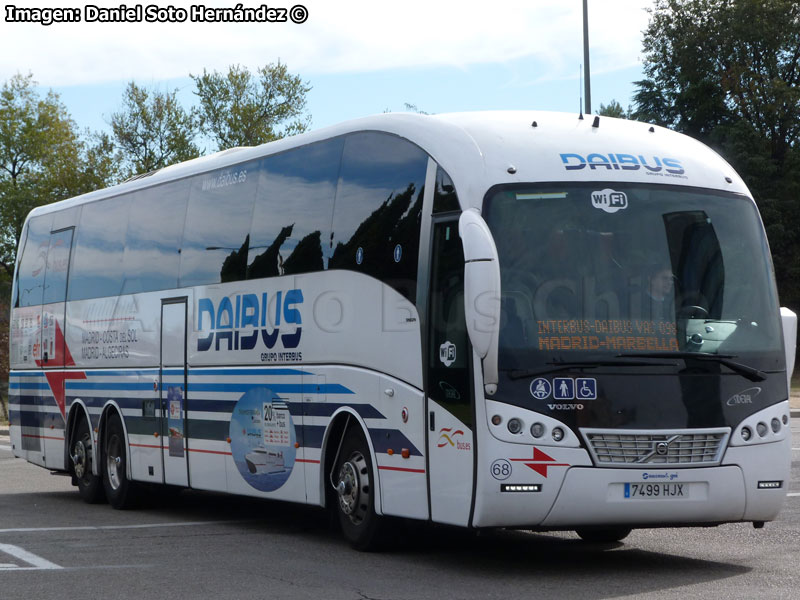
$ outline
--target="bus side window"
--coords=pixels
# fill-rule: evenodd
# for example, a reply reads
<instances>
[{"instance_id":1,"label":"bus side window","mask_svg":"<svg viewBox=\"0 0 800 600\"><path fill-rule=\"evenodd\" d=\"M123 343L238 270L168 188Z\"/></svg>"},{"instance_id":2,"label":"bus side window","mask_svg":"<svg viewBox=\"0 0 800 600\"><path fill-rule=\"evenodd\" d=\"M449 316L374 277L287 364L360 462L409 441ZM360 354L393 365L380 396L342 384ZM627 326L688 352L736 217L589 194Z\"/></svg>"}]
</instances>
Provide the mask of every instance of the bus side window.
<instances>
[{"instance_id":1,"label":"bus side window","mask_svg":"<svg viewBox=\"0 0 800 600\"><path fill-rule=\"evenodd\" d=\"M454 184L448 175L441 167L437 167L436 182L434 193L433 210L434 214L445 212L459 211L460 207Z\"/></svg>"},{"instance_id":2,"label":"bus side window","mask_svg":"<svg viewBox=\"0 0 800 600\"><path fill-rule=\"evenodd\" d=\"M327 268L330 255L330 231L336 185L341 159L343 137L302 147L263 159L259 171L258 190L250 232L250 244L247 262L247 279L321 271Z\"/></svg>"},{"instance_id":3,"label":"bus side window","mask_svg":"<svg viewBox=\"0 0 800 600\"><path fill-rule=\"evenodd\" d=\"M178 281L181 238L184 224L188 194L188 186L185 180L145 189L135 193L131 199L136 217L129 220L123 264L124 276L122 293L136 293L176 288Z\"/></svg>"},{"instance_id":4,"label":"bus side window","mask_svg":"<svg viewBox=\"0 0 800 600\"><path fill-rule=\"evenodd\" d=\"M422 198L428 158L426 153L408 141L392 135L374 132L363 132L348 136L345 142L340 176L338 182L332 227L330 268L354 270L374 277L391 286L412 302L416 301L416 282Z\"/></svg>"},{"instance_id":5,"label":"bus side window","mask_svg":"<svg viewBox=\"0 0 800 600\"><path fill-rule=\"evenodd\" d=\"M69 228L51 234L50 238L45 279L45 285L43 299L43 304L49 304L59 302L64 302L66 298L68 269L74 228Z\"/></svg>"},{"instance_id":6,"label":"bus side window","mask_svg":"<svg viewBox=\"0 0 800 600\"><path fill-rule=\"evenodd\" d=\"M13 302L14 307L23 307L41 305L43 297L45 272L51 225L53 216L49 214L29 219L26 242L22 254L17 273L16 295Z\"/></svg>"},{"instance_id":7,"label":"bus side window","mask_svg":"<svg viewBox=\"0 0 800 600\"><path fill-rule=\"evenodd\" d=\"M248 253L250 242L249 235L258 180L258 161L251 161L192 177L181 251L179 286L184 287L238 281L245 279Z\"/></svg>"},{"instance_id":8,"label":"bus side window","mask_svg":"<svg viewBox=\"0 0 800 600\"><path fill-rule=\"evenodd\" d=\"M123 256L130 204L126 195L110 199L97 201L83 205L76 237L76 246L73 264L70 270L68 292L69 300L78 300L111 296L116 296L121 293L123 278Z\"/></svg>"}]
</instances>

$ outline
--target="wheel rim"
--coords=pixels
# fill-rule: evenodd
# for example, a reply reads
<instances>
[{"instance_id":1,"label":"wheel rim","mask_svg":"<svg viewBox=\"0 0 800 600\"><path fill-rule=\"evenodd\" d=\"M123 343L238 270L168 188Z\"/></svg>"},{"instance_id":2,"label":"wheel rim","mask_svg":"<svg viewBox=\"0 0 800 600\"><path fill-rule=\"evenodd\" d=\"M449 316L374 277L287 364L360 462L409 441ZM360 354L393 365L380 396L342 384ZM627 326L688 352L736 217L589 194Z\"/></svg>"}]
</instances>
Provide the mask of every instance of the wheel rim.
<instances>
[{"instance_id":1,"label":"wheel rim","mask_svg":"<svg viewBox=\"0 0 800 600\"><path fill-rule=\"evenodd\" d=\"M91 471L91 453L90 446L87 447L87 436L84 436L84 438L77 440L73 448L73 461L75 476L79 479L83 480Z\"/></svg>"},{"instance_id":2,"label":"wheel rim","mask_svg":"<svg viewBox=\"0 0 800 600\"><path fill-rule=\"evenodd\" d=\"M356 452L351 455L350 459L342 464L339 471L337 490L340 510L355 524L362 523L368 512L370 496L369 471L366 460L361 452Z\"/></svg>"},{"instance_id":3,"label":"wheel rim","mask_svg":"<svg viewBox=\"0 0 800 600\"><path fill-rule=\"evenodd\" d=\"M115 434L109 438L106 454L106 470L108 482L113 490L119 489L122 477L121 468L122 463L121 452L122 445L118 436Z\"/></svg>"}]
</instances>

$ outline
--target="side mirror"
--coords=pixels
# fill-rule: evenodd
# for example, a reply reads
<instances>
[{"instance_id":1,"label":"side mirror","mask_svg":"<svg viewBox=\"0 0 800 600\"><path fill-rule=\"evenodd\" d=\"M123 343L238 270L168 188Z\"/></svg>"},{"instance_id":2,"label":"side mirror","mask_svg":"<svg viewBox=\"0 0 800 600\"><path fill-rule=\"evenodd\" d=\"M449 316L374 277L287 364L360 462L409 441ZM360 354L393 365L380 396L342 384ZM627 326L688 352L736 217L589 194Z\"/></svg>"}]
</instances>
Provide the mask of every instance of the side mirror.
<instances>
[{"instance_id":1,"label":"side mirror","mask_svg":"<svg viewBox=\"0 0 800 600\"><path fill-rule=\"evenodd\" d=\"M797 321L797 315L792 311L785 307L781 307L780 310L783 331L784 347L786 362L787 384L791 389L791 381L796 355Z\"/></svg>"},{"instance_id":2,"label":"side mirror","mask_svg":"<svg viewBox=\"0 0 800 600\"><path fill-rule=\"evenodd\" d=\"M498 344L500 320L500 299L501 287L498 254L491 232L477 209L469 209L463 212L459 220L459 235L462 240L465 258L464 295L466 326L473 348L483 361L484 388L487 395L492 395L496 392L498 380Z\"/></svg>"}]
</instances>

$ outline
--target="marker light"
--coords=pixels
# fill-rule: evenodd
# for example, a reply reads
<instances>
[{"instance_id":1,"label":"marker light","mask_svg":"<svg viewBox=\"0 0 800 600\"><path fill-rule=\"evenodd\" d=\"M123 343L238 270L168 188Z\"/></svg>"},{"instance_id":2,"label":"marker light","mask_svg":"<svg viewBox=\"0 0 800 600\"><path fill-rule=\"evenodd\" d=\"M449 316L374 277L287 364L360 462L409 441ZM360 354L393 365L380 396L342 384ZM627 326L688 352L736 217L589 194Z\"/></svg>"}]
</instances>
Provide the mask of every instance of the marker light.
<instances>
[{"instance_id":1,"label":"marker light","mask_svg":"<svg viewBox=\"0 0 800 600\"><path fill-rule=\"evenodd\" d=\"M767 433L767 425L763 422L759 422L756 427L756 430L759 436L763 438Z\"/></svg>"},{"instance_id":2,"label":"marker light","mask_svg":"<svg viewBox=\"0 0 800 600\"><path fill-rule=\"evenodd\" d=\"M540 438L544 435L545 431L545 426L541 423L537 422L532 425L530 429L531 435L535 438Z\"/></svg>"},{"instance_id":3,"label":"marker light","mask_svg":"<svg viewBox=\"0 0 800 600\"><path fill-rule=\"evenodd\" d=\"M508 421L507 427L509 432L513 434L517 434L521 432L523 427L522 421L517 418L513 418Z\"/></svg>"},{"instance_id":4,"label":"marker light","mask_svg":"<svg viewBox=\"0 0 800 600\"><path fill-rule=\"evenodd\" d=\"M788 423L788 415L784 414L782 417L782 421L784 425L787 425Z\"/></svg>"},{"instance_id":5,"label":"marker light","mask_svg":"<svg viewBox=\"0 0 800 600\"><path fill-rule=\"evenodd\" d=\"M750 428L748 427L743 427L741 431L741 436L744 441L748 441L750 440L752 436L752 432Z\"/></svg>"},{"instance_id":6,"label":"marker light","mask_svg":"<svg viewBox=\"0 0 800 600\"><path fill-rule=\"evenodd\" d=\"M500 415L494 414L491 419L491 423L496 426L500 425L502 422L502 418Z\"/></svg>"},{"instance_id":7,"label":"marker light","mask_svg":"<svg viewBox=\"0 0 800 600\"><path fill-rule=\"evenodd\" d=\"M777 433L776 434L780 431L781 427L781 423L779 419L775 418L774 417L771 421L771 426L773 433Z\"/></svg>"},{"instance_id":8,"label":"marker light","mask_svg":"<svg viewBox=\"0 0 800 600\"><path fill-rule=\"evenodd\" d=\"M564 432L562 428L558 427L557 427L553 429L552 433L552 437L554 441L559 442L564 438Z\"/></svg>"}]
</instances>

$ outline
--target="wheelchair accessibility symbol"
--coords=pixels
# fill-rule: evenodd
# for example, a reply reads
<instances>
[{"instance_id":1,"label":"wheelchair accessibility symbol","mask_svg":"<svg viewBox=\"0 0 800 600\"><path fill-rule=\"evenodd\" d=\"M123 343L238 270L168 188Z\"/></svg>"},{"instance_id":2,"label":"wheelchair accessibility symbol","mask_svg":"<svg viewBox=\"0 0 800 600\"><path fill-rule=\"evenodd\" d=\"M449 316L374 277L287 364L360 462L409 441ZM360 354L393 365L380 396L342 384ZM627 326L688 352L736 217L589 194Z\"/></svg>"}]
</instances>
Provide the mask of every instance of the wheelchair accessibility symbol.
<instances>
[{"instance_id":1,"label":"wheelchair accessibility symbol","mask_svg":"<svg viewBox=\"0 0 800 600\"><path fill-rule=\"evenodd\" d=\"M585 400L593 400L597 399L597 388L596 379L592 378L575 378L575 395L576 399Z\"/></svg>"}]
</instances>

